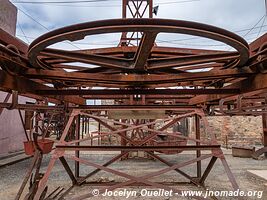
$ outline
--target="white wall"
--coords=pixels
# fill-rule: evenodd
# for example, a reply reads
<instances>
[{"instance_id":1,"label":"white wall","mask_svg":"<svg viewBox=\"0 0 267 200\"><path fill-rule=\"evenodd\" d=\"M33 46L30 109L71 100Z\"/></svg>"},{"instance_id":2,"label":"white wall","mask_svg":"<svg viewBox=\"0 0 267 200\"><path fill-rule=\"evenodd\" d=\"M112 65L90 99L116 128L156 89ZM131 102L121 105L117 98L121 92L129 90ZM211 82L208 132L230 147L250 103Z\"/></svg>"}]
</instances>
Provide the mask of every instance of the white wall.
<instances>
[{"instance_id":1,"label":"white wall","mask_svg":"<svg viewBox=\"0 0 267 200\"><path fill-rule=\"evenodd\" d=\"M4 155L13 152L18 151L23 149L23 143L26 139L21 121L19 115L18 110L10 110L4 109L1 115L0 116L0 155ZM35 100L28 98L19 96L19 100L18 101L19 103L34 102ZM0 102L3 102L6 96L6 92L0 92ZM23 118L25 117L25 113L23 110L22 113ZM10 103L11 101L11 96L9 101Z\"/></svg>"}]
</instances>

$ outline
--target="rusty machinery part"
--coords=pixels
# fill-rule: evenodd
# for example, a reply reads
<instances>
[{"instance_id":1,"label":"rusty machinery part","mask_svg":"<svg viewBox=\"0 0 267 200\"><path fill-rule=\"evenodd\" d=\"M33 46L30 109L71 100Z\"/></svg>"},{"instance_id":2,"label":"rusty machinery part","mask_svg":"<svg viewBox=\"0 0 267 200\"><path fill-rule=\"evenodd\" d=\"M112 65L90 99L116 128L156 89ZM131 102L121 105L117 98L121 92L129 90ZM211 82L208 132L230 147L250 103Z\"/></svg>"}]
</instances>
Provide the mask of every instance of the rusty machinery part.
<instances>
[{"instance_id":1,"label":"rusty machinery part","mask_svg":"<svg viewBox=\"0 0 267 200\"><path fill-rule=\"evenodd\" d=\"M30 68L30 65L27 58L21 54L15 45L14 45L11 44L6 46L0 45L0 62L2 69L8 72L9 74L14 75L23 73L23 72L29 68Z\"/></svg>"},{"instance_id":2,"label":"rusty machinery part","mask_svg":"<svg viewBox=\"0 0 267 200\"><path fill-rule=\"evenodd\" d=\"M133 85L139 82L143 84L151 80L144 76L159 74L166 72L173 74L180 73L186 73L189 66L193 69L205 68L214 63L222 68L228 68L241 67L245 65L249 58L249 47L246 41L242 38L228 31L213 26L192 22L176 20L156 19L115 19L113 20L105 20L78 24L66 27L47 33L33 41L29 48L28 55L29 61L35 68L47 70L57 69L65 67L75 69L79 72L84 73L96 73L103 74L107 73L111 75L107 80L105 75L102 80L95 80L97 83L105 85L112 84L120 87L120 84ZM49 46L66 41L75 41L84 39L86 36L110 33L122 33L125 32L142 32L143 34L139 47L120 46L100 49L71 51L49 48ZM234 48L237 51L221 51L193 49L186 49L167 47L160 47L155 45L156 36L161 33L169 33L184 34L203 37L224 43ZM90 68L67 65L76 62L92 65L99 67ZM160 75L152 80L158 84L167 82ZM138 77L133 81L127 75L133 74ZM114 75L122 75L126 75L122 80ZM79 77L75 80L79 83Z\"/></svg>"}]
</instances>

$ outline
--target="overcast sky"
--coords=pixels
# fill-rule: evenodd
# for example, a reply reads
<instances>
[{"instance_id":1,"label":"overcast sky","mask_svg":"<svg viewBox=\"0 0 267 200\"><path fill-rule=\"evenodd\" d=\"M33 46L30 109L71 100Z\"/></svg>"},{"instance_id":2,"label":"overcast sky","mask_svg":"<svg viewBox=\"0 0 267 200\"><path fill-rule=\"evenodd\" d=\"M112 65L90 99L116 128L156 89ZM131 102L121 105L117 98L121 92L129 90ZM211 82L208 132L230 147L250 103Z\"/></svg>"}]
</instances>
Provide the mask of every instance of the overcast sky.
<instances>
[{"instance_id":1,"label":"overcast sky","mask_svg":"<svg viewBox=\"0 0 267 200\"><path fill-rule=\"evenodd\" d=\"M186 20L210 24L216 26L227 29L245 37L248 42L253 41L256 37L265 33L267 29L267 20L265 16L266 12L264 0L177 0L154 0L154 6L160 5L158 15L153 17L160 18L164 18ZM26 1L38 2L43 1L53 1L51 0L13 0L12 2L19 8L18 17L17 36L28 43L42 34L54 29L73 24L78 23L97 20L116 18L121 18L121 6L122 0L111 0L87 3L64 4L50 3L44 3L38 4L26 3ZM187 46L198 48L228 48L213 41L202 39L196 39L190 40L185 36L170 35L158 37L160 45L172 45L184 47ZM118 44L119 34L100 37L92 37L86 44L77 42L74 44L82 48L98 48ZM255 26L255 29L248 31ZM27 37L27 40L24 36L24 33ZM166 40L169 42L161 42ZM64 1L62 0L54 0L57 1Z\"/></svg>"}]
</instances>

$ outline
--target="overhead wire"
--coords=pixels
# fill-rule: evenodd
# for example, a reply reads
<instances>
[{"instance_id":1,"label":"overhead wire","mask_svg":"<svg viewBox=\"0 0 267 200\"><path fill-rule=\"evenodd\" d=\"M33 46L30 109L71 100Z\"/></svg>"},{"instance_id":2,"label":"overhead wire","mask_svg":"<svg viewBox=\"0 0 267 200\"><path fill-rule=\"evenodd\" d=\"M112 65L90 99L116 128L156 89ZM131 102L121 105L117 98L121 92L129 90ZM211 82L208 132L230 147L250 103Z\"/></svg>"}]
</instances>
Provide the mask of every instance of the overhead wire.
<instances>
[{"instance_id":1,"label":"overhead wire","mask_svg":"<svg viewBox=\"0 0 267 200\"><path fill-rule=\"evenodd\" d=\"M83 1L12 1L12 3L17 4L26 4L39 5L54 6L73 7L84 7L82 8L91 7L120 7L123 5L121 4L116 4L98 5L74 5L75 4L85 4L92 3L111 2L121 2L121 0L90 0L92 1L85 0ZM179 4L182 3L188 3L193 2L200 1L202 0L181 0L179 1L160 2L157 3L157 5ZM73 4L72 5L68 5L71 4Z\"/></svg>"},{"instance_id":2,"label":"overhead wire","mask_svg":"<svg viewBox=\"0 0 267 200\"><path fill-rule=\"evenodd\" d=\"M247 36L261 21L265 18L266 14L264 14L256 23L253 27L249 29L247 33L243 35L243 37Z\"/></svg>"},{"instance_id":3,"label":"overhead wire","mask_svg":"<svg viewBox=\"0 0 267 200\"><path fill-rule=\"evenodd\" d=\"M122 0L80 0L78 1L13 1L13 3L27 4L43 4L41 5L48 4L54 4L58 3L63 4L73 4L90 3L109 2L117 2ZM267 26L267 25L264 25L266 15L264 15L252 28L235 31L233 32L238 32L249 31L242 37L245 37L250 34L252 30L259 28L258 36L262 30L263 27ZM189 37L191 38L187 38L172 40L158 40L159 43L170 43L175 44L184 45L186 44L178 43L174 43L176 42L189 40L196 39L201 39L203 38L195 37ZM201 0L181 0L183 1L178 1L160 2L156 4L168 4L181 3L199 1ZM19 8L18 8L20 11L37 23L48 31L50 31L49 29L42 24L36 20L30 15L26 13L26 12ZM210 44L202 45L195 44L191 44L189 45L200 46L222 46L225 44L217 44L219 45L214 44L208 45ZM261 21L264 18L262 25L257 27L257 26ZM77 44L84 44L91 45L89 44L78 42L73 42ZM68 43L75 47L79 49L81 49L80 48L73 44L73 43ZM105 44L98 44L94 43L96 44L91 44L92 45L107 45Z\"/></svg>"},{"instance_id":4,"label":"overhead wire","mask_svg":"<svg viewBox=\"0 0 267 200\"><path fill-rule=\"evenodd\" d=\"M27 43L31 43L30 42L28 39L28 38L22 28L19 22L18 23L19 28L22 33L24 38L26 39Z\"/></svg>"},{"instance_id":5,"label":"overhead wire","mask_svg":"<svg viewBox=\"0 0 267 200\"><path fill-rule=\"evenodd\" d=\"M50 31L47 27L42 24L35 19L29 14L22 10L21 8L17 7L18 10L31 19L36 23L48 31ZM80 48L79 47L75 45L70 42L66 41L68 42L65 42L76 48L80 50Z\"/></svg>"},{"instance_id":6,"label":"overhead wire","mask_svg":"<svg viewBox=\"0 0 267 200\"><path fill-rule=\"evenodd\" d=\"M258 38L260 34L266 20L266 14L265 16L261 26L257 35L257 39Z\"/></svg>"},{"instance_id":7,"label":"overhead wire","mask_svg":"<svg viewBox=\"0 0 267 200\"><path fill-rule=\"evenodd\" d=\"M79 3L77 4L84 3L92 3L105 2L109 2L116 1L117 2L121 0L78 0L76 1L13 1L13 3L16 2L14 3L27 4L75 4Z\"/></svg>"}]
</instances>

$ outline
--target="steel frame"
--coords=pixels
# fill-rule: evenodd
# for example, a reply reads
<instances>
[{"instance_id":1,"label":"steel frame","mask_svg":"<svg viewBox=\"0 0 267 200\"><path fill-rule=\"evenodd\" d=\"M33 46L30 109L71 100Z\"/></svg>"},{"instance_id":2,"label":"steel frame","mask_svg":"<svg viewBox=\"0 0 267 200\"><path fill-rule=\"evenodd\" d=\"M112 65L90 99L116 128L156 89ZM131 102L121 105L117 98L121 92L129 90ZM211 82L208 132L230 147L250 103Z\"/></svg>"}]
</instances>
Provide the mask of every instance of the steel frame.
<instances>
[{"instance_id":1,"label":"steel frame","mask_svg":"<svg viewBox=\"0 0 267 200\"><path fill-rule=\"evenodd\" d=\"M146 0L142 1L136 0L123 0L122 3L123 3L122 8L122 18L144 18L146 14L148 18L153 18L153 12L152 14L153 6L153 0ZM134 32L130 33L126 32L123 32L121 38L120 42L120 46L138 46L140 41L141 36L142 38L142 33L138 32ZM130 36L127 35L131 34L130 35Z\"/></svg>"},{"instance_id":2,"label":"steel frame","mask_svg":"<svg viewBox=\"0 0 267 200\"><path fill-rule=\"evenodd\" d=\"M244 39L226 30L203 24L176 20L152 19L153 0L123 0L123 19L107 20L80 24L56 30L46 34L35 40L30 46L0 29L0 90L8 93L0 107L0 115L4 109L18 109L21 121L24 124L20 110L29 110L41 113L51 113L51 117L48 121L46 128L42 128L42 137L45 137L54 115L61 114L67 120L64 131L58 127L57 133L60 140L52 154L52 158L43 178L40 172L40 167L43 153L37 150L32 165L27 174L16 199L18 199L36 165L35 178L27 197L36 200L47 198L58 197L63 190L58 188L46 197L47 187L47 180L56 160L59 159L70 177L73 186L64 192L63 196L75 186L85 184L87 179L102 170L129 179L125 182L100 185L111 190L124 186L133 185L142 185L170 189L169 185L148 181L149 178L174 170L195 185L203 187L205 181L217 159L221 161L234 190L239 188L217 143L212 130L206 131L211 134L205 138L200 138L200 119L208 127L205 115L263 115L264 135L263 142L265 147L256 152L254 158L266 152L267 142L266 92L267 82L266 68L267 64L267 33L248 45ZM236 51L227 51L166 47L156 45L156 38L159 33L167 33L186 34L213 39L232 46ZM107 167L120 159L125 159L129 153L136 150L144 150L150 157L168 165L165 169L139 177L135 177ZM86 36L121 31L122 35L117 47L71 51L47 48L51 45L67 40L74 41L82 39ZM157 130L154 125L160 120L129 120L123 119L119 121L107 119L105 113L112 111L121 111L160 110L173 117L161 120L166 124ZM90 162L81 158L79 154L80 150L87 151L99 150L97 151L116 150L122 152L102 165ZM179 133L166 131L180 119L189 116L195 117L196 138L190 138ZM173 165L153 152L176 153L189 150L196 152L196 158L183 163ZM121 137L121 145L105 147L93 145L93 139L97 138L100 143L101 137L115 135ZM154 140L160 134L164 134L179 141L189 141L196 145L174 145L162 146ZM18 103L18 94L46 102L42 105L26 105ZM109 99L114 100L114 105L96 106L86 105L86 99ZM89 132L89 119L93 119L99 123L99 131L86 138L79 132ZM80 163L97 168L83 178L79 176ZM197 171L196 177L191 177L180 168L195 163ZM92 68L69 65L74 62L80 62L90 65L98 65ZM205 171L201 171L201 160L211 159ZM67 160L75 160L75 172L71 170ZM82 142L91 140L91 146L81 146ZM66 156L66 151L74 151L76 156ZM110 130L106 133L100 130L101 125ZM212 151L207 155L201 154L204 149ZM94 86L106 88L99 90L93 90ZM120 127L111 126L107 122L119 125ZM69 73L64 69L77 70ZM54 107L47 104L47 102L55 103ZM8 102L12 93L12 103ZM91 195L86 195L79 198L82 199ZM204 68L207 72L199 72ZM169 89L173 86L179 89ZM149 132L148 137L143 132ZM82 121L82 127L78 126ZM146 14L149 18L145 19Z\"/></svg>"},{"instance_id":3,"label":"steel frame","mask_svg":"<svg viewBox=\"0 0 267 200\"><path fill-rule=\"evenodd\" d=\"M100 193L104 192L106 189L111 190L131 185L145 185L168 190L172 190L180 194L180 190L160 183L152 182L147 179L164 174L172 170L174 170L195 185L204 187L204 183L216 160L219 158L223 165L234 190L238 190L238 186L231 172L223 154L213 135L214 133L210 131L210 136L211 140L204 139L200 139L199 128L196 132L196 138L192 138L180 135L176 133L171 133L165 130L172 126L180 119L185 117L194 116L196 117L196 124L198 128L200 116L203 120L204 113L200 109L196 109L190 112L170 118L162 119L166 123L158 130L148 128L150 125L159 123L155 121L137 125L135 124L131 124L93 115L84 110L76 110L78 109L72 111L63 133L53 153L46 172L40 182L34 199L38 200L43 193L50 174L54 166L56 160L60 159L72 181L73 185L78 185L85 184L86 180L101 170L129 179L129 180L125 182L115 183L106 187L101 184L104 188L101 188ZM114 169L108 168L108 166L126 155L130 152L137 150L145 150L150 156L159 161L166 164L168 167L152 173L139 177L132 176L120 171ZM69 129L75 118L80 115L87 116L91 118L95 118L108 128L110 129L110 132L100 132L98 135L76 140L70 141L65 140L69 132ZM196 151L197 158L178 164L172 164L152 152L161 150L165 151L170 150ZM107 135L113 135L117 134L129 142L133 146L95 146L81 145L82 142ZM81 151L97 151L120 151L121 153L102 165L97 164L81 158L77 152ZM196 145L178 146L147 146L152 139L162 133L197 143ZM79 177L79 169L76 167L74 174L70 169L65 159L72 160L80 164L84 164L90 166L95 167L96 169L84 177ZM126 131L136 130L137 129L141 129L145 131L151 131L150 135L137 142L123 134ZM197 163L197 174L196 178L192 177L180 169L181 168L196 163ZM203 174L201 172L200 163L202 160L211 158L209 163ZM108 122L125 126L118 130L108 125ZM92 196L92 194L86 194L73 199L84 199ZM201 155L201 150L211 150L210 154ZM75 156L65 153L68 151L72 151L76 152ZM95 184L90 182L86 184ZM202 121L206 124L206 120ZM196 199L204 199L200 198L196 197Z\"/></svg>"}]
</instances>

